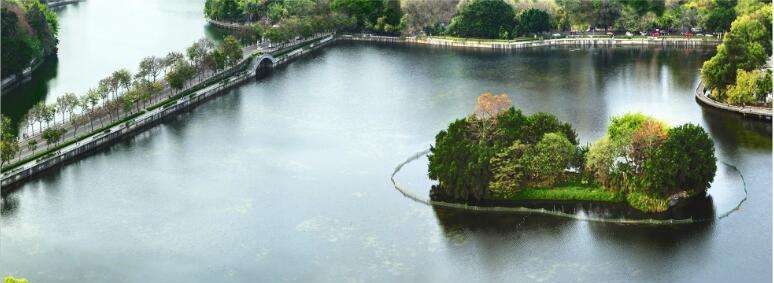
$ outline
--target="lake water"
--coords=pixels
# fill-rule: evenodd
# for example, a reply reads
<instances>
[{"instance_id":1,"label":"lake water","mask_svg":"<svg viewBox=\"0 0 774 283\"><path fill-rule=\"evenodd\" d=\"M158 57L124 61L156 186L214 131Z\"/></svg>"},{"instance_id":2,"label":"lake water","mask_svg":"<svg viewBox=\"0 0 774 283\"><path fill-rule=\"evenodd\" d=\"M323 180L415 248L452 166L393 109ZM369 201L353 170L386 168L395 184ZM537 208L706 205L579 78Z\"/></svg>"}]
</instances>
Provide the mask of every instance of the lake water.
<instances>
[{"instance_id":1,"label":"lake water","mask_svg":"<svg viewBox=\"0 0 774 283\"><path fill-rule=\"evenodd\" d=\"M715 51L708 49L617 48L546 48L499 53L363 44L339 44L282 67L268 77L245 84L201 106L116 145L29 182L3 198L0 220L0 273L26 277L33 282L96 282L365 281L599 281L771 281L771 148L771 122L746 121L737 116L700 107L692 97L701 63ZM516 106L527 113L550 112L574 125L583 144L602 137L610 116L639 111L674 124L690 122L703 126L715 141L718 159L739 169L750 195L739 211L709 223L666 227L598 223L536 215L478 213L429 207L405 198L393 188L389 178L396 165L432 144L435 134L452 120L472 113L476 96L483 92L508 93ZM721 167L712 195L724 210L740 189L729 167ZM421 159L406 166L397 179L421 194L427 194L426 161ZM178 17L194 19L157 29L196 29L190 39L167 49L180 49L205 32L198 14L186 5ZM88 29L66 32L63 24L62 44L70 35L84 41L94 40ZM137 62L146 54L164 54L166 49L127 54L126 62ZM87 10L101 1L82 2L75 10ZM52 81L59 81L75 75L58 72ZM3 111L12 103L3 98ZM60 55L59 64L64 65L66 53Z\"/></svg>"}]
</instances>

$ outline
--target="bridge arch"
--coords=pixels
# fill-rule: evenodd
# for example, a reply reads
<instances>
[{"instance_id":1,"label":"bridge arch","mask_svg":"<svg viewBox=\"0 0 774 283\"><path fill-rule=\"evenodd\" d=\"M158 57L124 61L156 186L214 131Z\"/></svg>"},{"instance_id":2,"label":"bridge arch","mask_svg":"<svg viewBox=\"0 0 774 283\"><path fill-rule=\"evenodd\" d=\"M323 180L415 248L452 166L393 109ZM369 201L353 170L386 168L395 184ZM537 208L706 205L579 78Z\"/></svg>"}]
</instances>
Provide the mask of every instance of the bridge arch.
<instances>
[{"instance_id":1,"label":"bridge arch","mask_svg":"<svg viewBox=\"0 0 774 283\"><path fill-rule=\"evenodd\" d=\"M271 72L277 60L270 54L264 54L260 56L255 60L255 76L259 78L265 77L267 75Z\"/></svg>"}]
</instances>

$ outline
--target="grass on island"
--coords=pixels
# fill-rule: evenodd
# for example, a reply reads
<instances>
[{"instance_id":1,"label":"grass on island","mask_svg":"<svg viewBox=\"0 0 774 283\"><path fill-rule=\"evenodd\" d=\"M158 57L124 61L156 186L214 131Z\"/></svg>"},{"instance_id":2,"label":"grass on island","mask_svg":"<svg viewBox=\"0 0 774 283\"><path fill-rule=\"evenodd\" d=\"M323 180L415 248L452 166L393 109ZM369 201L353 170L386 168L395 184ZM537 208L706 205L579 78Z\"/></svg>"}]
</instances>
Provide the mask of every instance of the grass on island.
<instances>
[{"instance_id":1,"label":"grass on island","mask_svg":"<svg viewBox=\"0 0 774 283\"><path fill-rule=\"evenodd\" d=\"M619 193L606 189L600 186L570 185L566 186L551 188L528 188L522 189L515 193L507 195L496 195L494 199L509 200L557 200L582 201L621 202L625 200Z\"/></svg>"},{"instance_id":2,"label":"grass on island","mask_svg":"<svg viewBox=\"0 0 774 283\"><path fill-rule=\"evenodd\" d=\"M642 192L631 192L627 194L626 199L627 203L634 208L646 212L665 212L668 208L668 199L652 195Z\"/></svg>"},{"instance_id":3,"label":"grass on island","mask_svg":"<svg viewBox=\"0 0 774 283\"><path fill-rule=\"evenodd\" d=\"M526 188L512 194L500 194L494 193L493 200L511 200L515 201L532 200L582 201L613 202L625 202L635 209L645 212L665 212L668 208L668 199L641 192L632 192L625 194L609 190L601 186L590 186L577 184L551 188Z\"/></svg>"}]
</instances>

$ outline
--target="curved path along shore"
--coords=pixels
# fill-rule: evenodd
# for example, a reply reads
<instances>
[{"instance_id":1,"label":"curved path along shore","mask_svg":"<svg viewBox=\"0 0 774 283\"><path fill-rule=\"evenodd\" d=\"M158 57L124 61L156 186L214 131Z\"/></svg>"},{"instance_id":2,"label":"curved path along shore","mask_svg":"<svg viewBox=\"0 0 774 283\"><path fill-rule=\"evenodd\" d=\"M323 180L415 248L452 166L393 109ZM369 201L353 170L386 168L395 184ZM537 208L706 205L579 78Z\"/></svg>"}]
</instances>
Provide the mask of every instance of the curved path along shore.
<instances>
[{"instance_id":1,"label":"curved path along shore","mask_svg":"<svg viewBox=\"0 0 774 283\"><path fill-rule=\"evenodd\" d=\"M624 224L668 225L697 223L713 220L711 219L669 219L665 220L653 219L635 219L613 218L606 218L594 217L587 214L572 214L559 211L521 207L490 207L453 203L429 200L418 196L402 186L396 180L396 176L405 165L416 160L430 152L430 149L426 149L415 154L410 157L396 166L390 177L391 182L396 190L406 197L414 201L431 206L437 206L458 209L484 212L531 213L548 215L585 221ZM747 200L748 194L743 175L735 166L722 162L725 165L733 169L739 176L742 181L742 185L744 192L744 196L734 208L719 214L715 219L721 219L740 209L743 203Z\"/></svg>"},{"instance_id":2,"label":"curved path along shore","mask_svg":"<svg viewBox=\"0 0 774 283\"><path fill-rule=\"evenodd\" d=\"M3 169L1 186L3 192L13 189L10 185L17 184L55 167L67 163L143 130L168 116L188 109L250 79L255 77L257 68L264 59L269 58L271 69L285 64L312 51L322 48L333 41L331 34L321 34L305 41L300 41L284 49L273 50L279 56L259 56L263 53L256 50L256 45L244 47L245 57L232 67L217 73L211 73L204 79L191 79L197 83L192 83L182 90L175 92L168 88L143 109L134 113L125 113L121 115L110 116L110 120L103 123L109 126L102 127L89 131L87 125L79 128L87 133L79 133L68 126L68 133L63 136L68 137L51 148L35 151L26 150L27 139L19 141L24 151ZM39 134L28 138L37 140L40 145L45 143Z\"/></svg>"},{"instance_id":3,"label":"curved path along shore","mask_svg":"<svg viewBox=\"0 0 774 283\"><path fill-rule=\"evenodd\" d=\"M771 120L772 116L772 108L749 106L736 106L716 101L706 95L703 82L700 82L695 91L696 100L701 104L718 109L736 113L746 117L754 118L758 119Z\"/></svg>"}]
</instances>

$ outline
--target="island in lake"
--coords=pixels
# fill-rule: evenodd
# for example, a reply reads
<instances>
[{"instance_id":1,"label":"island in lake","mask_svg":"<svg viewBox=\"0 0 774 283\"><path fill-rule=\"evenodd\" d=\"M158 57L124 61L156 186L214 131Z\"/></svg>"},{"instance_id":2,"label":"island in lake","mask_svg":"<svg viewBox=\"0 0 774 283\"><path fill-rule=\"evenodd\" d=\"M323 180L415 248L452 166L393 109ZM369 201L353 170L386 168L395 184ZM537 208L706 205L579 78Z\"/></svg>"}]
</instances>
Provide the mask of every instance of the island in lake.
<instances>
[{"instance_id":1,"label":"island in lake","mask_svg":"<svg viewBox=\"0 0 774 283\"><path fill-rule=\"evenodd\" d=\"M510 98L505 94L495 95L484 93L478 97L475 113L463 119L456 120L438 134L429 155L429 177L438 182L429 193L432 201L482 206L523 207L554 207L601 206L616 211L616 217L660 219L708 218L712 207L707 192L717 169L713 141L702 127L692 124L671 126L660 120L638 113L612 117L610 125L603 137L589 145L580 145L575 131L569 123L563 122L548 113L525 114L511 106Z\"/></svg>"}]
</instances>

